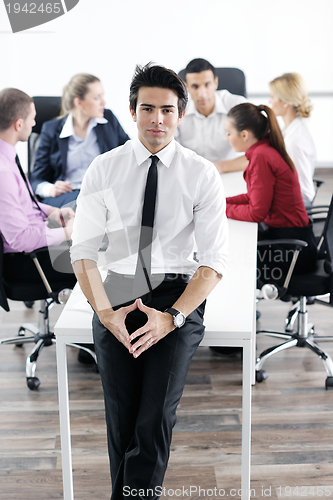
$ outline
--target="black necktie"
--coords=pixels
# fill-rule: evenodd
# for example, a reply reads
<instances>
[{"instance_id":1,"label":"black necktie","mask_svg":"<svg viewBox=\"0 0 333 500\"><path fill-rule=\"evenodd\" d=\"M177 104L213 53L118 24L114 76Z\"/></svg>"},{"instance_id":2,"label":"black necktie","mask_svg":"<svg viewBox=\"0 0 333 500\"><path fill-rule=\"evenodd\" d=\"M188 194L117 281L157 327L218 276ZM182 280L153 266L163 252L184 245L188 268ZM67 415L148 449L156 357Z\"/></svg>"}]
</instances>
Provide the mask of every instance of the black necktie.
<instances>
[{"instance_id":1,"label":"black necktie","mask_svg":"<svg viewBox=\"0 0 333 500\"><path fill-rule=\"evenodd\" d=\"M25 174L22 168L18 155L16 155L15 160L21 175L24 181L28 191L31 199L33 203L38 207L36 208L46 216L44 217L47 217L43 210L41 208L35 196L31 190Z\"/></svg>"},{"instance_id":2,"label":"black necktie","mask_svg":"<svg viewBox=\"0 0 333 500\"><path fill-rule=\"evenodd\" d=\"M135 297L142 295L147 288L147 284L150 292L152 291L150 280L151 270L151 251L153 236L153 230L155 211L157 188L157 179L158 177L157 164L159 160L157 156L151 156L152 161L148 172L144 197L141 228L139 244L138 257L133 288L133 292Z\"/></svg>"}]
</instances>

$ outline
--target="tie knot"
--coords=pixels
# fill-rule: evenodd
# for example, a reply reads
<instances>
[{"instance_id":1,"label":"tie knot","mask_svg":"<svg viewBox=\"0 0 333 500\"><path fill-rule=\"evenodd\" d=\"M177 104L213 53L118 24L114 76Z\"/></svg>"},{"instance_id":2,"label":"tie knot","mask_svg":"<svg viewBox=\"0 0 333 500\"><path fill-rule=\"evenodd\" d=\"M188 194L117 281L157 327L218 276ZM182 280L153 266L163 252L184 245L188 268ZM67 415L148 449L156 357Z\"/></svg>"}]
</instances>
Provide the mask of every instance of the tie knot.
<instances>
[{"instance_id":1,"label":"tie knot","mask_svg":"<svg viewBox=\"0 0 333 500\"><path fill-rule=\"evenodd\" d=\"M150 157L152 161L151 166L156 166L159 160L159 158L155 155L151 155Z\"/></svg>"}]
</instances>

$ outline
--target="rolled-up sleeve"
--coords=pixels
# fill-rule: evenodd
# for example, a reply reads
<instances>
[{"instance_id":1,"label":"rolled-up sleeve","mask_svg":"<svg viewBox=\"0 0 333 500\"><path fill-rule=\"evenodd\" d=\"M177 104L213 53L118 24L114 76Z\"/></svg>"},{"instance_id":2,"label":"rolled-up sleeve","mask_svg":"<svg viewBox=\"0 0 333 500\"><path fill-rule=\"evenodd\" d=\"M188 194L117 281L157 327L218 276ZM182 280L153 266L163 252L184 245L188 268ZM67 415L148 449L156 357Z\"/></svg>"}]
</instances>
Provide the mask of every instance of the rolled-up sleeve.
<instances>
[{"instance_id":1,"label":"rolled-up sleeve","mask_svg":"<svg viewBox=\"0 0 333 500\"><path fill-rule=\"evenodd\" d=\"M102 242L105 231L107 212L107 208L104 201L103 178L102 174L98 166L98 158L96 158L89 167L84 177L80 193L77 199L77 206L72 237L72 245L70 251L72 264L78 260L86 259L98 262L98 250Z\"/></svg>"},{"instance_id":2,"label":"rolled-up sleeve","mask_svg":"<svg viewBox=\"0 0 333 500\"><path fill-rule=\"evenodd\" d=\"M197 246L197 257L199 261L199 266L206 266L212 268L219 274L223 275L227 264L228 244L228 224L226 214L226 205L224 189L221 179L216 169L213 165L209 164L203 172L198 187L198 189L194 211L195 237Z\"/></svg>"}]
</instances>

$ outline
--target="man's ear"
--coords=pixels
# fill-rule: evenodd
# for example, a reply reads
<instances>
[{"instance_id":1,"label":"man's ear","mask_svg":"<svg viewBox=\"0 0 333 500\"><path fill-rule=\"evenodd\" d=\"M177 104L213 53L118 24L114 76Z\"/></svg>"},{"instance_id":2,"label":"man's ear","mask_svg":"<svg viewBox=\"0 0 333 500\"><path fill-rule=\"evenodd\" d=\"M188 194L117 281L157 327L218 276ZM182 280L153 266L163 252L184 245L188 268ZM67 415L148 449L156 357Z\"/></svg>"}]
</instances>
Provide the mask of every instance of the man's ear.
<instances>
[{"instance_id":1,"label":"man's ear","mask_svg":"<svg viewBox=\"0 0 333 500\"><path fill-rule=\"evenodd\" d=\"M218 81L219 81L217 76L216 75L214 80L215 84L215 90L217 90L218 86Z\"/></svg>"},{"instance_id":2,"label":"man's ear","mask_svg":"<svg viewBox=\"0 0 333 500\"><path fill-rule=\"evenodd\" d=\"M24 120L21 118L19 118L15 120L13 124L14 128L16 132L20 131L23 125Z\"/></svg>"},{"instance_id":3,"label":"man's ear","mask_svg":"<svg viewBox=\"0 0 333 500\"><path fill-rule=\"evenodd\" d=\"M130 105L129 108L133 121L136 122L136 113L131 107Z\"/></svg>"},{"instance_id":4,"label":"man's ear","mask_svg":"<svg viewBox=\"0 0 333 500\"><path fill-rule=\"evenodd\" d=\"M178 117L178 126L184 117L186 113L186 109L185 109L182 115Z\"/></svg>"}]
</instances>

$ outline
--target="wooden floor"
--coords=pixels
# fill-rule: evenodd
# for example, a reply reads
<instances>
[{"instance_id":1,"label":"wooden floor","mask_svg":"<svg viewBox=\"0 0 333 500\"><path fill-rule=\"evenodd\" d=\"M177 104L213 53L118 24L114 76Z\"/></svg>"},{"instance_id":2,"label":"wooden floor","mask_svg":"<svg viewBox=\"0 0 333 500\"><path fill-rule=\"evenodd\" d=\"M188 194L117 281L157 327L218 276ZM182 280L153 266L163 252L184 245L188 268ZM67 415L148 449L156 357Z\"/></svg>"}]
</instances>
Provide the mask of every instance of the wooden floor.
<instances>
[{"instance_id":1,"label":"wooden floor","mask_svg":"<svg viewBox=\"0 0 333 500\"><path fill-rule=\"evenodd\" d=\"M325 391L326 374L321 360L308 350L294 348L278 354L266 362L265 368L269 374L269 379L253 388L251 499L308 499L333 498L333 391ZM165 490L161 499L184 498L199 499L240 498L241 408L242 400L241 374L242 364L240 358L222 359L212 355L208 348L203 347L198 350L191 365L183 396L177 414L178 418L174 433L169 465L164 483ZM41 381L39 391L30 391L25 384L25 360L31 346L27 345L22 348L0 345L0 500L50 500L63 498L55 353L54 345L44 349L38 362L38 375ZM68 347L70 397L75 499L109 500L111 491L107 453L103 398L99 375L77 361L77 351ZM27 310L23 304L11 302L11 313L0 312L0 338L15 335L18 327L22 322L35 322L37 314L37 304L33 310ZM290 304L279 302L260 301L258 308L262 314L257 326L283 329L283 321ZM315 323L317 333L333 334L333 310L319 305L312 305L308 308L310 320ZM333 172L321 171L318 176L326 178L327 183L321 188L317 203L328 203L333 189ZM274 344L274 339L257 336L258 352ZM55 322L61 310L57 305L51 312L51 324ZM333 343L321 343L322 347L333 357Z\"/></svg>"}]
</instances>

